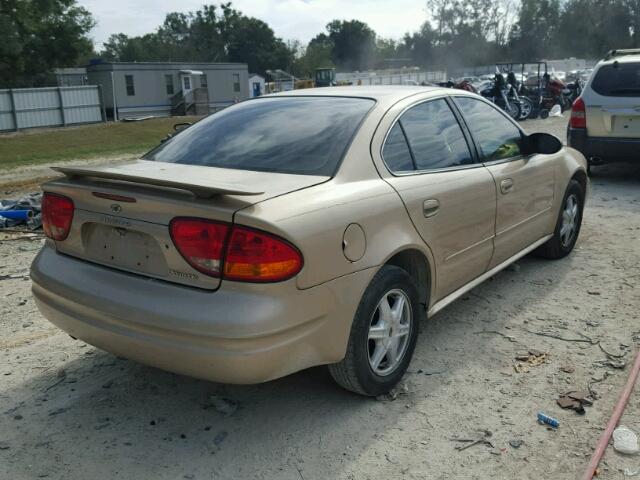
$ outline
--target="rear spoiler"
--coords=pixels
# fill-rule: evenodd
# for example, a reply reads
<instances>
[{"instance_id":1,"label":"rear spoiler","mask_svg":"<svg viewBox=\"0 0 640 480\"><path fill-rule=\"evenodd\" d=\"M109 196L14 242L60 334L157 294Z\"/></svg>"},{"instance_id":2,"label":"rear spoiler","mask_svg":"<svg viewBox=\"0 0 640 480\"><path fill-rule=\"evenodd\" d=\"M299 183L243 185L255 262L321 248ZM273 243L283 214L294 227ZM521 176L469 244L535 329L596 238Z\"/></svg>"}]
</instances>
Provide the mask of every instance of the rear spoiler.
<instances>
[{"instance_id":1,"label":"rear spoiler","mask_svg":"<svg viewBox=\"0 0 640 480\"><path fill-rule=\"evenodd\" d=\"M230 195L251 196L263 194L264 192L242 184L221 182L215 180L207 182L191 181L180 181L174 178L170 178L162 172L145 171L140 173L133 171L119 172L115 169L100 167L95 168L87 167L51 167L52 169L61 173L70 178L94 178L118 181L176 189L187 191L199 198L210 198L217 195Z\"/></svg>"}]
</instances>

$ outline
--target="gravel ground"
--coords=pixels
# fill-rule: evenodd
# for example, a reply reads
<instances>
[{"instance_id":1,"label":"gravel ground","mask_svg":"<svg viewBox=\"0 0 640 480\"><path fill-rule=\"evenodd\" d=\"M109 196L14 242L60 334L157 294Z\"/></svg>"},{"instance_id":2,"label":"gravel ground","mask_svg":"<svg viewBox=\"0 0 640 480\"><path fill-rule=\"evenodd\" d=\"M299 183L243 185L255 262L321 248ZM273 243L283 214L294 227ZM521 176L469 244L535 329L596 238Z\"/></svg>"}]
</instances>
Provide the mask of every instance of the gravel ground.
<instances>
[{"instance_id":1,"label":"gravel ground","mask_svg":"<svg viewBox=\"0 0 640 480\"><path fill-rule=\"evenodd\" d=\"M31 298L28 266L43 241L40 237L25 239L19 234L0 234L0 443L0 478L5 479L261 479L513 479L575 479L581 475L624 384L640 338L640 167L618 166L595 169L582 232L574 254L555 263L529 257L489 280L424 324L407 378L392 398L364 399L337 388L324 368L315 368L258 386L227 386L174 375L112 356L63 334L40 316ZM558 407L555 400L563 391L591 389L596 399L584 416ZM623 479L622 469L640 467L640 458L617 455L609 448L598 478ZM525 122L526 129L552 131L562 138L567 118ZM640 391L633 396L622 423L640 433ZM518 366L517 355L535 350L548 354L542 364ZM559 419L562 425L554 431L536 423L535 415L540 409ZM460 438L480 438L486 430L486 441L458 452Z\"/></svg>"}]
</instances>

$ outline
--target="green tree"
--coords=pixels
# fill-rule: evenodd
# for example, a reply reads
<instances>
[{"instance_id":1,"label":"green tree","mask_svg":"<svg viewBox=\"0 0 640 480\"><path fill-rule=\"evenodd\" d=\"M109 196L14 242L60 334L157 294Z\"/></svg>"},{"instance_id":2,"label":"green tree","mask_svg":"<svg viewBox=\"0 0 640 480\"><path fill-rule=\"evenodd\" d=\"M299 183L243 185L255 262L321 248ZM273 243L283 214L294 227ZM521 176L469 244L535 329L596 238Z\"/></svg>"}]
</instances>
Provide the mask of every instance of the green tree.
<instances>
[{"instance_id":1,"label":"green tree","mask_svg":"<svg viewBox=\"0 0 640 480\"><path fill-rule=\"evenodd\" d=\"M611 0L605 3L598 0L568 0L564 7L561 21L557 36L557 41L564 55L581 56L591 58L599 58L608 50L618 48L628 48L634 46L634 24L638 22L638 15L633 11L634 3L640 3L621 0Z\"/></svg>"},{"instance_id":2,"label":"green tree","mask_svg":"<svg viewBox=\"0 0 640 480\"><path fill-rule=\"evenodd\" d=\"M296 46L293 51L295 58L292 73L296 76L302 78L314 78L314 73L317 68L330 68L335 67L332 58L333 43L326 34L322 33L312 39L306 47Z\"/></svg>"},{"instance_id":3,"label":"green tree","mask_svg":"<svg viewBox=\"0 0 640 480\"><path fill-rule=\"evenodd\" d=\"M561 48L556 42L561 16L560 0L522 0L518 15L518 19L511 35L510 47L515 59L521 61L532 61L544 58L553 58Z\"/></svg>"},{"instance_id":4,"label":"green tree","mask_svg":"<svg viewBox=\"0 0 640 480\"><path fill-rule=\"evenodd\" d=\"M231 3L224 3L220 5L205 5L202 9L195 12L183 13L175 12L167 14L163 23L156 32L137 37L129 37L123 34L112 35L104 45L100 56L109 61L173 61L196 62L217 62L226 61L247 63L250 71L264 74L266 69L274 68L288 69L293 62L293 54L284 42L274 34L273 30L264 22L258 19L246 16L232 7Z\"/></svg>"},{"instance_id":5,"label":"green tree","mask_svg":"<svg viewBox=\"0 0 640 480\"><path fill-rule=\"evenodd\" d=\"M425 22L418 31L411 34L407 33L403 39L401 50L412 59L415 64L422 67L427 67L433 65L434 59L434 53L437 35L429 22Z\"/></svg>"},{"instance_id":6,"label":"green tree","mask_svg":"<svg viewBox=\"0 0 640 480\"><path fill-rule=\"evenodd\" d=\"M346 70L365 70L371 67L375 59L376 39L376 34L367 24L357 20L344 21L340 20L334 20L327 25L328 38L331 40L333 46L332 51L332 60L339 67Z\"/></svg>"},{"instance_id":7,"label":"green tree","mask_svg":"<svg viewBox=\"0 0 640 480\"><path fill-rule=\"evenodd\" d=\"M52 70L56 67L75 65L79 58L86 58L93 51L92 41L86 36L94 24L90 13L82 7L77 6L75 0L3 0L0 4L0 88L38 86L52 82Z\"/></svg>"}]
</instances>

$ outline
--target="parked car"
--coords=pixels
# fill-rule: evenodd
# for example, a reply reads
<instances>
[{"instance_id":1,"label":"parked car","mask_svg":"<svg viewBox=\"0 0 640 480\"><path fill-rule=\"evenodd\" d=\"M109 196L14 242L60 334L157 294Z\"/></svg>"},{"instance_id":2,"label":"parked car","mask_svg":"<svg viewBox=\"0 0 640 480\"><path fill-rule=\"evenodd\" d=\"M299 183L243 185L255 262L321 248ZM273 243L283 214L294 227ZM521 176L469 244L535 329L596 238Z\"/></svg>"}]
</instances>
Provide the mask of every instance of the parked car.
<instances>
[{"instance_id":1,"label":"parked car","mask_svg":"<svg viewBox=\"0 0 640 480\"><path fill-rule=\"evenodd\" d=\"M589 165L598 165L604 163L637 159L640 146L640 49L613 50L601 61L597 64L578 98L574 101L568 128L568 145L582 152L589 161Z\"/></svg>"},{"instance_id":2,"label":"parked car","mask_svg":"<svg viewBox=\"0 0 640 480\"><path fill-rule=\"evenodd\" d=\"M419 321L434 314L529 251L557 260L571 252L579 234L587 182L585 157L546 133L526 135L507 115L480 96L461 90L400 86L370 87L360 86L284 92L239 103L185 128L137 161L113 166L60 167L65 177L44 184L43 219L47 240L32 264L33 295L42 314L72 336L120 356L182 374L229 383L260 383L312 366L326 364L336 381L347 389L367 396L388 392L404 375L416 345Z\"/></svg>"}]
</instances>

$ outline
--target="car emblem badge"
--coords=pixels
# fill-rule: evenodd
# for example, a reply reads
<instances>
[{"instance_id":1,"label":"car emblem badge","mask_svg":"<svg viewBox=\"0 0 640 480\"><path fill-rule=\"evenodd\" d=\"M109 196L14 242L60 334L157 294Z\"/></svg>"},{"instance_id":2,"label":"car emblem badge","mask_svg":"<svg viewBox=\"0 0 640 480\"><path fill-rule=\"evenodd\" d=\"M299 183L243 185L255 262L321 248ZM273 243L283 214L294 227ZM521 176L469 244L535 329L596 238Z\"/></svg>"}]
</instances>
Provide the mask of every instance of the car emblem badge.
<instances>
[{"instance_id":1,"label":"car emblem badge","mask_svg":"<svg viewBox=\"0 0 640 480\"><path fill-rule=\"evenodd\" d=\"M112 204L110 207L111 211L114 213L119 213L122 211L122 207L118 204Z\"/></svg>"}]
</instances>

